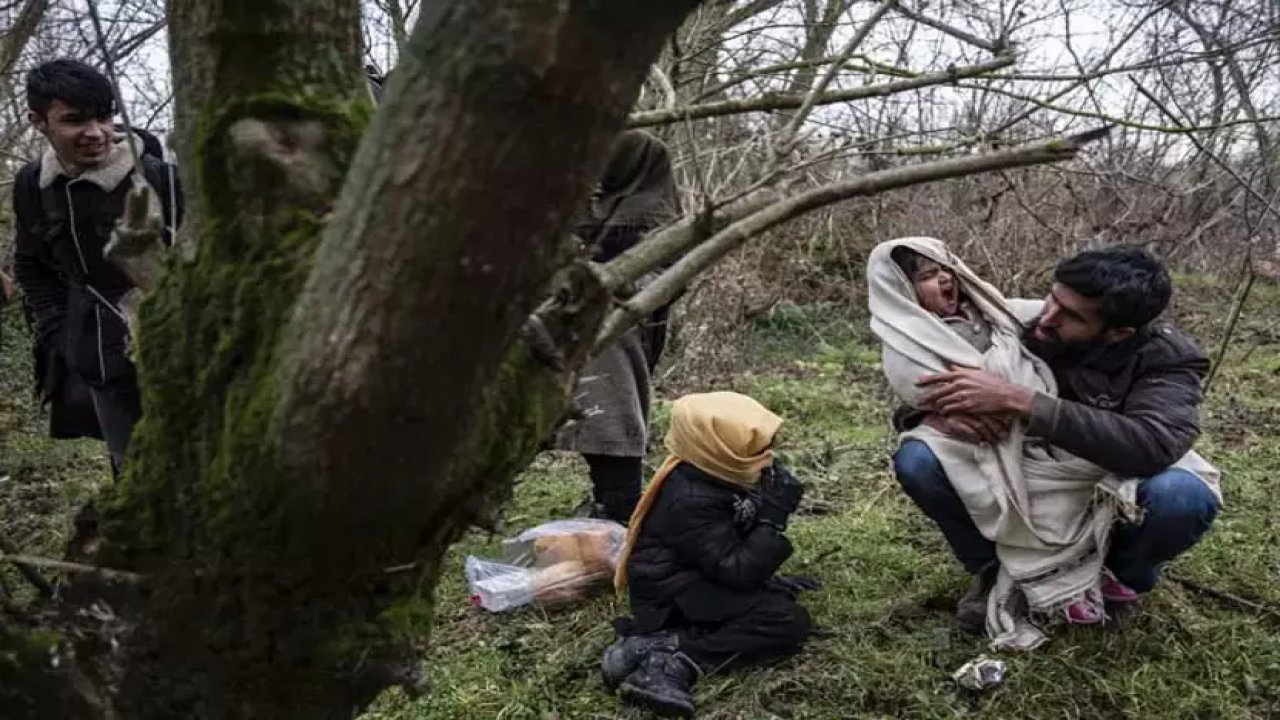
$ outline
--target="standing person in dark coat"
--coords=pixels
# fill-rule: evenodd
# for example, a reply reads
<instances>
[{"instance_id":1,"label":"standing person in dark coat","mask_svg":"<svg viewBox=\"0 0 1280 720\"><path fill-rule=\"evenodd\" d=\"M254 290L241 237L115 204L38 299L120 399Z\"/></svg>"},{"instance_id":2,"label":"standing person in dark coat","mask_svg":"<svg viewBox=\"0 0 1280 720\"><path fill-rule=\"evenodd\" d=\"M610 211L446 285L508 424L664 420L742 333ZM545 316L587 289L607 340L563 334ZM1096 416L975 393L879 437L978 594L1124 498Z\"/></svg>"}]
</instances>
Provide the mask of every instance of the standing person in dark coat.
<instances>
[{"instance_id":1,"label":"standing person in dark coat","mask_svg":"<svg viewBox=\"0 0 1280 720\"><path fill-rule=\"evenodd\" d=\"M29 307L37 337L37 389L52 406L52 433L55 437L100 436L106 441L115 473L120 469L134 424L140 418L142 405L135 368L126 351L128 329L119 301L135 286L126 274L103 255L138 173L160 204L166 243L181 217L181 193L173 170L161 160L143 153L140 140L117 137L111 119L116 110L110 81L94 69L75 60L57 60L40 65L28 73L26 81L30 122L50 142L42 158L20 169L13 188L16 223L15 272ZM76 412L86 395L93 409L92 419Z\"/></svg>"},{"instance_id":2,"label":"standing person in dark coat","mask_svg":"<svg viewBox=\"0 0 1280 720\"><path fill-rule=\"evenodd\" d=\"M640 495L650 404L650 378L665 340L666 318L664 309L639 328L635 328L601 352L583 369L575 393L575 403L585 412L583 417L567 424L557 435L555 448L581 453L589 466L593 498L590 515L626 524ZM577 234L589 247L593 261L607 262L638 243L651 230L675 218L680 209L668 150L660 141L641 131L627 131L616 140L585 219L577 226Z\"/></svg>"},{"instance_id":3,"label":"standing person in dark coat","mask_svg":"<svg viewBox=\"0 0 1280 720\"><path fill-rule=\"evenodd\" d=\"M782 577L775 574L793 552L784 530L800 502L803 487L774 457L773 444L782 420L753 399L736 393L720 392L684 396L674 404L666 445L670 454L636 508L615 579L618 589L628 588L632 618L618 621L619 639L604 652L603 673L607 684L619 685L623 699L646 706L662 715L693 717L692 685L702 673L745 666L791 655L800 650L812 627L809 613L794 600L797 591L821 587L815 579Z\"/></svg>"}]
</instances>

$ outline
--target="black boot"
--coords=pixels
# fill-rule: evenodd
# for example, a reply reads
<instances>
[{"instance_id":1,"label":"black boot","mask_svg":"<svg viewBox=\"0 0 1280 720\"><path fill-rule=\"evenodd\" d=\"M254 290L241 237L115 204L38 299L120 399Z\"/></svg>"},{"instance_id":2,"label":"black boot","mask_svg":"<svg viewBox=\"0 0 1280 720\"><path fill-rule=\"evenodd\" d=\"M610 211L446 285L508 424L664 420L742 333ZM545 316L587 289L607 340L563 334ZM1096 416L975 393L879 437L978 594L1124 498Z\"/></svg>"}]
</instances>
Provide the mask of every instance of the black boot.
<instances>
[{"instance_id":1,"label":"black boot","mask_svg":"<svg viewBox=\"0 0 1280 720\"><path fill-rule=\"evenodd\" d=\"M582 455L589 466L593 498L598 505L603 507L604 517L624 525L628 524L640 497L643 473L643 458L589 454Z\"/></svg>"},{"instance_id":2,"label":"black boot","mask_svg":"<svg viewBox=\"0 0 1280 720\"><path fill-rule=\"evenodd\" d=\"M609 689L616 689L641 663L653 651L675 652L677 648L677 637L672 633L662 632L648 635L634 635L621 637L604 650L602 661L602 674L604 682Z\"/></svg>"},{"instance_id":3,"label":"black boot","mask_svg":"<svg viewBox=\"0 0 1280 720\"><path fill-rule=\"evenodd\" d=\"M700 670L695 662L683 653L655 650L645 657L638 668L621 684L620 695L627 701L647 708L660 717L693 718L695 710L692 688L700 674Z\"/></svg>"}]
</instances>

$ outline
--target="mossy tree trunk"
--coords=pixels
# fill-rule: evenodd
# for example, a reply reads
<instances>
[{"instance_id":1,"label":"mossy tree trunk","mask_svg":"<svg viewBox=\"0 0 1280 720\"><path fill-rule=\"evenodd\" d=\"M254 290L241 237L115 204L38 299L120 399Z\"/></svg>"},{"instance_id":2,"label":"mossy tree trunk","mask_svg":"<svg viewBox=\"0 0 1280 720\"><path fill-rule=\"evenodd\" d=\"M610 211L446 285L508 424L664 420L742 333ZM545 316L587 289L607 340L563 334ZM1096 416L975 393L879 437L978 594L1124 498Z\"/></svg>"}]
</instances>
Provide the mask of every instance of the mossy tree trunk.
<instances>
[{"instance_id":1,"label":"mossy tree trunk","mask_svg":"<svg viewBox=\"0 0 1280 720\"><path fill-rule=\"evenodd\" d=\"M621 3L602 0L442 0L426 4L376 114L362 87L358 0L168 0L183 171L192 212L185 227L190 259L174 262L142 311L139 354L146 412L133 440L127 476L99 502L103 520L82 558L144 576L139 593L111 593L122 649L94 660L112 712L128 718L349 718L388 685L417 683L417 644L429 622L438 562L448 547L494 497L501 497L559 416L607 302L589 271L564 272L568 218L589 185L657 50L697 0ZM533 335L521 332L535 304L553 288L557 299Z\"/></svg>"}]
</instances>

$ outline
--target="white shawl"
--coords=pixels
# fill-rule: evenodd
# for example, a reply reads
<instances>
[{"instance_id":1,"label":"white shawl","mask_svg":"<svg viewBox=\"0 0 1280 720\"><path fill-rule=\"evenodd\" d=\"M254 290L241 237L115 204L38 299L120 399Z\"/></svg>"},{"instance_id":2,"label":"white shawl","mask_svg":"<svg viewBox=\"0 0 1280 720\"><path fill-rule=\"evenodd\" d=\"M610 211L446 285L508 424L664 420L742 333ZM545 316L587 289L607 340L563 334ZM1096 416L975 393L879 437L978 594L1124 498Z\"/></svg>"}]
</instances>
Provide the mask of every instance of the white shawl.
<instances>
[{"instance_id":1,"label":"white shawl","mask_svg":"<svg viewBox=\"0 0 1280 720\"><path fill-rule=\"evenodd\" d=\"M1094 464L1026 436L1024 423L1015 423L1007 439L996 446L971 444L950 438L924 425L901 436L921 440L933 451L983 536L995 542L1001 569L988 603L987 629L995 649L1033 649L1048 638L1034 621L1060 618L1069 603L1098 596L1110 529L1119 514L1137 521L1136 480L1117 478ZM1021 345L1021 312L992 286L981 280L935 238L911 237L884 242L873 250L867 264L871 329L883 343L883 368L890 385L903 401L918 408L922 390L915 384L922 376L947 371L949 366L980 368L1035 391L1057 395L1057 387L1050 368ZM894 247L906 247L953 270L961 289L992 326L992 348L982 354L919 304L913 285L890 255ZM1177 465L1196 473L1216 472L1192 452Z\"/></svg>"}]
</instances>

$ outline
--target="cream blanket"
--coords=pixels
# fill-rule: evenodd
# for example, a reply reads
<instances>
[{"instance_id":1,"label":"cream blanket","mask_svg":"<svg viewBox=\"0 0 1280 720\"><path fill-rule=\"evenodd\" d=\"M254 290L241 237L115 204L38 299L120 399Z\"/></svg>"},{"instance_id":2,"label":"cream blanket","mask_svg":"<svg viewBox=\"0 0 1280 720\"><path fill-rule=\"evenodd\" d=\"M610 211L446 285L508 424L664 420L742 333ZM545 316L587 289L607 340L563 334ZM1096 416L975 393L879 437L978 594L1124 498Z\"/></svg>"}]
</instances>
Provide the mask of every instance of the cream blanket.
<instances>
[{"instance_id":1,"label":"cream blanket","mask_svg":"<svg viewBox=\"0 0 1280 720\"><path fill-rule=\"evenodd\" d=\"M1070 602L1097 597L1111 527L1119 516L1139 522L1135 480L1115 477L1096 465L1026 436L1024 423L1016 423L1005 441L996 446L970 444L952 439L924 425L901 436L921 440L933 451L982 534L995 543L1001 570L988 604L987 629L995 649L1032 649L1048 639L1041 625L1063 615L1062 611ZM1022 347L1020 318L1027 310L1005 299L998 290L976 276L937 239L912 236L882 243L872 252L867 266L871 328L883 344L883 369L892 388L905 403L918 407L922 390L915 385L922 376L946 371L949 365L979 368L1036 391L1057 395L1056 383L1047 365ZM952 269L964 293L992 325L992 348L980 353L933 314L919 306L913 286L889 253L903 245ZM1217 472L1192 452L1177 465L1201 476Z\"/></svg>"}]
</instances>

